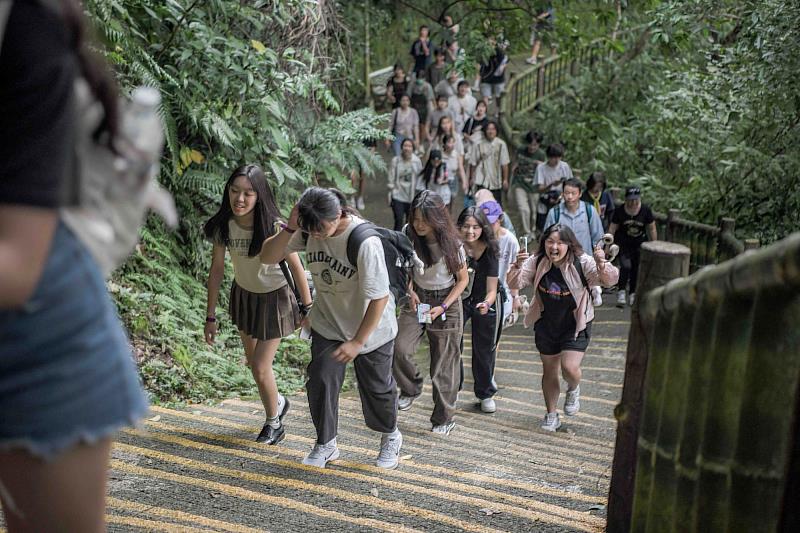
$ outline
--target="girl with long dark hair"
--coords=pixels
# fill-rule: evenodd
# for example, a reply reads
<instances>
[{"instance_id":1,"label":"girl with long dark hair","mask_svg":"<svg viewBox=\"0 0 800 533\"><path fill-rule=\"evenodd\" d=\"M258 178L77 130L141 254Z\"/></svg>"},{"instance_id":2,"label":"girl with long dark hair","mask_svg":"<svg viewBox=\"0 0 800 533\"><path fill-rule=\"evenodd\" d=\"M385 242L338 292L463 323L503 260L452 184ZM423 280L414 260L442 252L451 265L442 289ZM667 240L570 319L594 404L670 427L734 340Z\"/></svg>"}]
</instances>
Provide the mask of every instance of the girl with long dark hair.
<instances>
[{"instance_id":1,"label":"girl with long dark hair","mask_svg":"<svg viewBox=\"0 0 800 533\"><path fill-rule=\"evenodd\" d=\"M420 175L420 177L418 189L434 192L440 196L444 202L445 206L449 206L451 200L450 177L447 166L443 160L442 152L439 149L430 151L429 157Z\"/></svg>"},{"instance_id":2,"label":"girl with long dark hair","mask_svg":"<svg viewBox=\"0 0 800 533\"><path fill-rule=\"evenodd\" d=\"M430 373L432 381L434 409L431 418L432 432L447 435L455 425L454 418L459 382L460 345L463 332L463 312L460 305L460 296L468 282L466 259L458 233L443 199L437 194L426 190L417 194L412 204L407 231L416 253L425 265L422 272L414 271L409 291L410 298L407 306L401 311L398 321L398 334L395 340L393 371L400 393L398 404L400 410L409 409L414 399L422 393L423 378L413 358L423 335L427 334L430 350ZM427 314L418 312L421 304L430 307Z\"/></svg>"},{"instance_id":3,"label":"girl with long dark hair","mask_svg":"<svg viewBox=\"0 0 800 533\"><path fill-rule=\"evenodd\" d=\"M474 381L474 392L480 403L481 411L488 413L495 413L496 407L493 397L498 390L493 378L496 359L496 345L498 326L498 313L502 314L502 302L498 300L498 278L499 272L498 247L492 226L481 207L471 206L463 210L459 216L457 222L468 258L468 266L473 272L471 289L468 294L462 301L465 326L467 321L472 320L472 369Z\"/></svg>"},{"instance_id":4,"label":"girl with long dark hair","mask_svg":"<svg viewBox=\"0 0 800 533\"><path fill-rule=\"evenodd\" d=\"M394 300L389 289L389 278L382 243L378 236L369 236L360 244L355 265L350 263L347 252L349 238L354 229L365 222L347 204L344 195L337 190L312 187L305 191L295 206L283 231L265 241L260 254L261 261L267 264L276 264L288 253L304 251L316 290L316 300L309 316L311 331L311 359L306 387L310 411L317 435L314 447L303 460L304 464L322 467L339 457L337 443L339 394L344 380L346 364L353 361L366 424L371 429L381 433L381 443L376 465L381 468L396 468L403 437L397 428L397 403L396 384L392 374L392 361L394 341L397 331Z\"/></svg>"},{"instance_id":5,"label":"girl with long dark hair","mask_svg":"<svg viewBox=\"0 0 800 533\"><path fill-rule=\"evenodd\" d=\"M294 331L299 324L300 315L296 299L280 266L262 264L259 257L263 242L276 231L276 226L280 221L280 214L263 170L258 165L248 164L239 167L232 172L225 186L219 210L204 226L205 236L213 243L212 261L208 279L207 313L204 334L207 344L213 344L217 333L216 307L224 274L224 263L226 251L230 253L234 271L234 278L230 294L230 315L240 334L249 366L257 385L267 419L255 441L275 445L286 436L282 421L289 408L288 399L279 394L272 366L281 339ZM287 254L286 262L306 309L311 305L311 298L302 263L298 254Z\"/></svg>"},{"instance_id":6,"label":"girl with long dark hair","mask_svg":"<svg viewBox=\"0 0 800 533\"><path fill-rule=\"evenodd\" d=\"M564 407L565 415L575 415L580 407L581 362L589 343L594 310L590 286L602 285L607 287L616 284L619 274L618 269L605 260L605 255L601 247L594 249L594 257L584 252L572 230L565 225L553 224L542 233L538 251L530 257L523 249L508 272L508 284L513 289L522 289L529 285L534 287L533 299L524 320L525 327L534 326L535 345L539 351L543 367L542 388L547 411L541 427L547 431L556 431L561 425L557 404L560 393L559 370L568 385Z\"/></svg>"}]
</instances>

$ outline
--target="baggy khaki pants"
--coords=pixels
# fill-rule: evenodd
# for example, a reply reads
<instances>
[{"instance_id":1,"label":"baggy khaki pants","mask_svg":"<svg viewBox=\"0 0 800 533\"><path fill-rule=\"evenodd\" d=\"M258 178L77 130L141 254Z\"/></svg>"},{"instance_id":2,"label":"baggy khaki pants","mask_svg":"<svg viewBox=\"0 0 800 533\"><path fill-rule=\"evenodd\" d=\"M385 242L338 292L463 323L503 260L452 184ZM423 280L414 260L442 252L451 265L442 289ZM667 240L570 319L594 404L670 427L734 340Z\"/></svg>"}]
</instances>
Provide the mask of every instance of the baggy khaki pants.
<instances>
[{"instance_id":1,"label":"baggy khaki pants","mask_svg":"<svg viewBox=\"0 0 800 533\"><path fill-rule=\"evenodd\" d=\"M422 393L423 379L414 357L424 333L427 335L430 346L430 373L432 381L434 409L430 419L433 425L442 425L451 421L455 413L460 374L460 346L463 333L463 311L459 300L445 312L446 320L437 319L431 324L422 324L418 322L417 313L405 305L398 319L398 334L395 340L394 351L393 373L401 394L405 396L416 397ZM422 303L427 303L433 307L441 304L451 291L452 287L435 291L431 291L415 288Z\"/></svg>"}]
</instances>

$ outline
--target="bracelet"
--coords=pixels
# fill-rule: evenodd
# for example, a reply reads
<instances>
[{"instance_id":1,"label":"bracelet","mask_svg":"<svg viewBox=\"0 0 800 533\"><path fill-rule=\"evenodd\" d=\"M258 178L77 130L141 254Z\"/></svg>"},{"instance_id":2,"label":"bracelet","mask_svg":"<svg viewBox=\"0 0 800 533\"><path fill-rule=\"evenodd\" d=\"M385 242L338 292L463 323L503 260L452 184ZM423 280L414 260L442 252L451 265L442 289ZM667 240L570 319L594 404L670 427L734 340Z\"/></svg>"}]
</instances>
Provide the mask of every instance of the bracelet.
<instances>
[{"instance_id":1,"label":"bracelet","mask_svg":"<svg viewBox=\"0 0 800 533\"><path fill-rule=\"evenodd\" d=\"M446 312L449 306L446 303L442 302L444 303L440 304L440 308L441 306L443 310L444 311Z\"/></svg>"},{"instance_id":2,"label":"bracelet","mask_svg":"<svg viewBox=\"0 0 800 533\"><path fill-rule=\"evenodd\" d=\"M292 234L296 232L298 230L294 229L291 229L287 224L283 223L281 223L280 226L282 229L284 231L290 234Z\"/></svg>"},{"instance_id":3,"label":"bracelet","mask_svg":"<svg viewBox=\"0 0 800 533\"><path fill-rule=\"evenodd\" d=\"M215 316L207 316L206 318L206 322L209 323L215 323L217 320Z\"/></svg>"}]
</instances>

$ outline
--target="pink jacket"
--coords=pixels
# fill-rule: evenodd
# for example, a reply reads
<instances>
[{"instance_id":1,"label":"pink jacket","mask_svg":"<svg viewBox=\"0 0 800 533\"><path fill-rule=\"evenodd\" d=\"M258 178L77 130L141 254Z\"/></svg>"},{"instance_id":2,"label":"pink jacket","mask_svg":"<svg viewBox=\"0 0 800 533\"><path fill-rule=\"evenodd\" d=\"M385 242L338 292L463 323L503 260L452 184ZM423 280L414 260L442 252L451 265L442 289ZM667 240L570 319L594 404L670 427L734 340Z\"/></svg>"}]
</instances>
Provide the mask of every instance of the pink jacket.
<instances>
[{"instance_id":1,"label":"pink jacket","mask_svg":"<svg viewBox=\"0 0 800 533\"><path fill-rule=\"evenodd\" d=\"M594 319L591 291L585 289L570 256L560 267L563 276L576 302L576 309L574 313L576 324L575 337ZM532 255L523 264L521 268L517 268L516 263L511 264L507 277L508 286L512 289L522 289L530 285L536 288L542 278L550 269L552 265L547 255L542 257L535 272L536 255ZM600 285L608 287L613 285L617 282L619 275L619 269L606 262L603 271L598 270L595 260L592 256L583 253L579 259L589 287ZM543 304L536 289L534 289L533 298L530 307L524 318L524 327L531 327L541 316L543 309Z\"/></svg>"}]
</instances>

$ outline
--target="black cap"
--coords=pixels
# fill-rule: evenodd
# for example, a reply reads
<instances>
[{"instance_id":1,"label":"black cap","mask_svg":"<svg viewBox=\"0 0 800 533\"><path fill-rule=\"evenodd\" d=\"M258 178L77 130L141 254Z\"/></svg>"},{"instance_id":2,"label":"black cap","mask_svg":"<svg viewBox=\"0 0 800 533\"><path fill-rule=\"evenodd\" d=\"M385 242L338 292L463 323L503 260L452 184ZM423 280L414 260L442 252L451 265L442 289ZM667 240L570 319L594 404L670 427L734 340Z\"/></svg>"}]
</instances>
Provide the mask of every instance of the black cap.
<instances>
[{"instance_id":1,"label":"black cap","mask_svg":"<svg viewBox=\"0 0 800 533\"><path fill-rule=\"evenodd\" d=\"M637 186L628 186L625 191L625 200L641 199L641 189Z\"/></svg>"}]
</instances>

